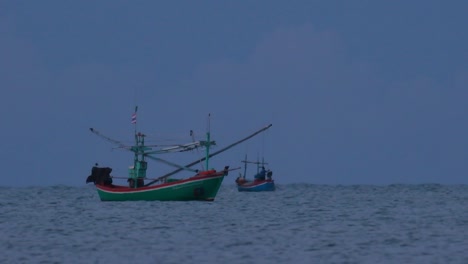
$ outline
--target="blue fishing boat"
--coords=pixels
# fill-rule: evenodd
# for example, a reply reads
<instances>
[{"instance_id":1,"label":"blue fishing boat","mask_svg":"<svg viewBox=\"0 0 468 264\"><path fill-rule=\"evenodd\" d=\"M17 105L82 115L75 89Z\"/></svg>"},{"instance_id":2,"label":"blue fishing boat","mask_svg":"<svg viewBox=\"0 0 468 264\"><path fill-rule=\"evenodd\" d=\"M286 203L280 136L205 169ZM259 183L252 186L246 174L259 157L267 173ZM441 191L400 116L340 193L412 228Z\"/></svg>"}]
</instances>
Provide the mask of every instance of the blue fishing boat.
<instances>
[{"instance_id":1,"label":"blue fishing boat","mask_svg":"<svg viewBox=\"0 0 468 264\"><path fill-rule=\"evenodd\" d=\"M272 177L273 172L269 169L264 168L268 163L256 161L256 162L252 161L248 161L246 156L245 160L241 160L244 164L244 174L240 173L239 177L235 181L239 192L254 192L271 191L275 191L276 187L274 181ZM257 172L255 175L253 180L246 179L247 169L247 164L253 164L257 165Z\"/></svg>"}]
</instances>

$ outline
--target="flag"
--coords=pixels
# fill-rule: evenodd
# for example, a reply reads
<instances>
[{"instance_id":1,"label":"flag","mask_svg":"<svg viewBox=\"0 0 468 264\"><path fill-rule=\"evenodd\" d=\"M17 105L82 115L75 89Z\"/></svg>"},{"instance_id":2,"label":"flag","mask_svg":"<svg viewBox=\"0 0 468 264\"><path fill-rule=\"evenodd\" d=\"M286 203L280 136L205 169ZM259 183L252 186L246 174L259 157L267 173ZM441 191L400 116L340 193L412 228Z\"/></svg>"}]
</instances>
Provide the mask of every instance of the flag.
<instances>
[{"instance_id":1,"label":"flag","mask_svg":"<svg viewBox=\"0 0 468 264\"><path fill-rule=\"evenodd\" d=\"M136 111L132 114L131 121L132 124L136 124L137 120L137 111L138 107L136 105L135 110Z\"/></svg>"},{"instance_id":2,"label":"flag","mask_svg":"<svg viewBox=\"0 0 468 264\"><path fill-rule=\"evenodd\" d=\"M136 124L136 120L137 116L136 112L132 114L131 121L132 124Z\"/></svg>"}]
</instances>

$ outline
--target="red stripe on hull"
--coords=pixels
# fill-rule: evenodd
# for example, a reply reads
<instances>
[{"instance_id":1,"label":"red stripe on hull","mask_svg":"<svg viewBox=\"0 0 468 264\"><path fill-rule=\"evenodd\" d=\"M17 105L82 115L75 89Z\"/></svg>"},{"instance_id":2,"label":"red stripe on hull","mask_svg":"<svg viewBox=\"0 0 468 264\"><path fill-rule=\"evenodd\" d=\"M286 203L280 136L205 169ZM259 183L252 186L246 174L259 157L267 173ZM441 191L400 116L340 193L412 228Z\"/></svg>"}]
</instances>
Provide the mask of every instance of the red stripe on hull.
<instances>
[{"instance_id":1,"label":"red stripe on hull","mask_svg":"<svg viewBox=\"0 0 468 264\"><path fill-rule=\"evenodd\" d=\"M141 187L135 188L131 188L127 186L117 185L104 185L96 184L96 188L100 189L107 192L120 193L124 193L139 192L165 188L168 187L172 187L176 185L192 182L196 182L202 180L210 179L211 178L224 177L224 172L218 172L211 175L197 175L190 178L184 179L177 181L159 184L158 185Z\"/></svg>"}]
</instances>

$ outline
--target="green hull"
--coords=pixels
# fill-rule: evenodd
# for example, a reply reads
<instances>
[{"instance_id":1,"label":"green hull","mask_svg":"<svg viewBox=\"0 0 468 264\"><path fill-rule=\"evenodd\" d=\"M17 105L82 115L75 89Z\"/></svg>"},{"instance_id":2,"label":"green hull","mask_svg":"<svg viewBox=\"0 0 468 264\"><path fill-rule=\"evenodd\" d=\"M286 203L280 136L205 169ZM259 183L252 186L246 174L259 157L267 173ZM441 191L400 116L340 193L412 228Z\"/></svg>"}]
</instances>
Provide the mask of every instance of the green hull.
<instances>
[{"instance_id":1,"label":"green hull","mask_svg":"<svg viewBox=\"0 0 468 264\"><path fill-rule=\"evenodd\" d=\"M204 177L196 177L187 179L153 186L137 188L131 188L123 186L117 186L113 185L109 186L100 185L96 185L99 196L102 201L189 201L194 200L213 201L215 198L225 175L221 174L221 175L208 176Z\"/></svg>"}]
</instances>

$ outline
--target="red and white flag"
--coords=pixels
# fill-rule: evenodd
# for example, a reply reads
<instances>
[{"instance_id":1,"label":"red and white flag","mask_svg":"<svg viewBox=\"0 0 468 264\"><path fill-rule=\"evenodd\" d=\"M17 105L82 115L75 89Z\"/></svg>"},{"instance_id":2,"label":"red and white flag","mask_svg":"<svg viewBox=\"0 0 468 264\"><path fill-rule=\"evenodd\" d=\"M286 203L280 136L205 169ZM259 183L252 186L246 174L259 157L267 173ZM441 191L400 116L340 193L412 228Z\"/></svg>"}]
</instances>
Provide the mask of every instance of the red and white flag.
<instances>
[{"instance_id":1,"label":"red and white flag","mask_svg":"<svg viewBox=\"0 0 468 264\"><path fill-rule=\"evenodd\" d=\"M136 124L137 122L137 114L138 106L135 106L135 110L131 117L131 124Z\"/></svg>"}]
</instances>

